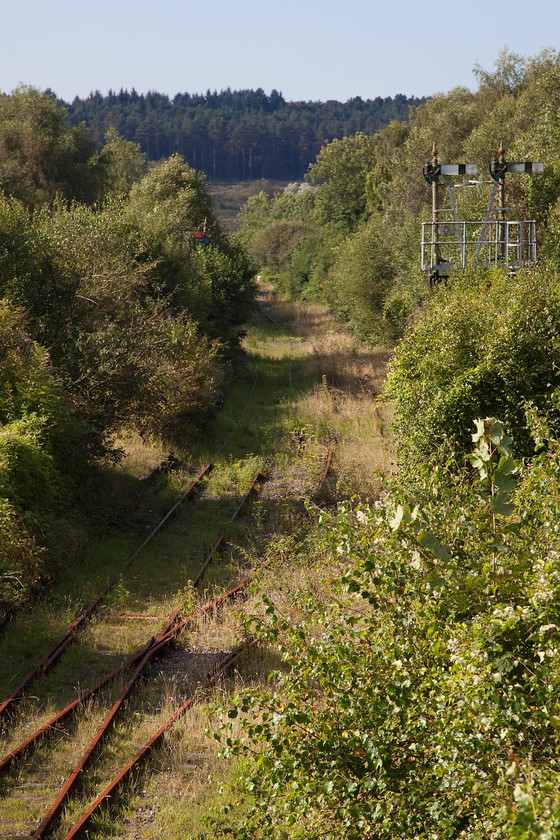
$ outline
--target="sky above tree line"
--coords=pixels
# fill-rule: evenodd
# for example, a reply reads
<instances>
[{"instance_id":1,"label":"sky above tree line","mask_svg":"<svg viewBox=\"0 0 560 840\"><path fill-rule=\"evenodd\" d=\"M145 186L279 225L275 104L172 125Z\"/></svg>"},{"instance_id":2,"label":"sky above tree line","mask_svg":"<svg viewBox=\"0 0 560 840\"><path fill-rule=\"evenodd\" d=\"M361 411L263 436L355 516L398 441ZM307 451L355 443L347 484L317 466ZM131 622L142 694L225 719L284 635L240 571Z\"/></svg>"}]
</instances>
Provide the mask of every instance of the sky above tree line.
<instances>
[{"instance_id":1,"label":"sky above tree line","mask_svg":"<svg viewBox=\"0 0 560 840\"><path fill-rule=\"evenodd\" d=\"M87 97L90 92L126 89L144 93L150 90L174 96L178 92L198 93L229 88L279 90L286 100L345 101L353 97L426 96L460 86L476 89L475 64L491 71L502 48L531 57L547 47L560 48L560 3L556 0L510 0L502 4L491 4L484 0L447 4L428 4L415 0L348 0L344 3L333 0L210 0L169 0L159 4L150 0L105 0L82 4L72 0L4 0L2 12L2 49L0 53L0 92L9 93L20 83L50 90L66 101Z\"/></svg>"}]
</instances>

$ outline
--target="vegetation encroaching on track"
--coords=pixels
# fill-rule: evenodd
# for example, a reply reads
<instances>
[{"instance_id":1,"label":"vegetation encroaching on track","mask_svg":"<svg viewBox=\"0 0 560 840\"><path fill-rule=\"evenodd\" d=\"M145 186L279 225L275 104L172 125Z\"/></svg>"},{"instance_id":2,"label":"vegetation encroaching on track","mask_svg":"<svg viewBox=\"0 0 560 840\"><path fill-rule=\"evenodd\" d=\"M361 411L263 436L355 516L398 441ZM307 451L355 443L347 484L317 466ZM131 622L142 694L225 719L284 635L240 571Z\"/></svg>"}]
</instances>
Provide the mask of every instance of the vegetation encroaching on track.
<instances>
[{"instance_id":1,"label":"vegetation encroaching on track","mask_svg":"<svg viewBox=\"0 0 560 840\"><path fill-rule=\"evenodd\" d=\"M559 688L560 674L560 590L558 536L560 513L559 389L560 345L558 230L560 160L556 143L560 80L560 56L550 50L530 60L503 51L492 74L478 68L480 89L437 96L418 109L408 125L392 125L373 138L357 135L324 147L307 177L316 188L248 200L240 237L282 287L296 297L327 299L356 335L399 338L389 369L398 473L376 505L349 499L334 510L317 511L312 539L290 555L293 568L307 569L325 563L324 585L294 599L285 596L282 581L245 615L248 627L281 661L266 688L246 689L221 707L221 725L215 732L223 755L239 762L240 775L220 818L211 820L205 837L395 840L404 837L438 840L535 840L560 834ZM420 172L435 138L441 161L478 163L484 170L501 140L511 159L544 159L545 176L508 184L509 217L538 219L541 261L537 268L511 276L500 270L475 269L450 278L430 295L417 260L419 221L429 218L429 194ZM477 187L465 194L467 218L483 218L485 197Z\"/></svg>"},{"instance_id":2,"label":"vegetation encroaching on track","mask_svg":"<svg viewBox=\"0 0 560 840\"><path fill-rule=\"evenodd\" d=\"M255 292L252 269L243 250L219 228L203 178L176 157L162 162L134 183L113 180L108 166L99 161L100 195L112 193L102 205L66 204L61 197L46 201L61 185L52 178L54 163L41 160L44 171L21 159L13 196L0 196L0 529L0 598L9 610L17 606L77 548L93 502L98 457L119 457L112 438L124 428L171 443L183 442L208 420L224 392L225 383L239 363L242 326L254 308ZM20 132L38 147L47 142L54 156L68 154L69 133L64 131L51 98L29 91L18 93L14 106ZM126 168L136 151L117 139L113 164L128 177L139 174ZM212 247L194 247L187 234L207 226L212 233ZM129 187L126 197L117 197L117 190Z\"/></svg>"},{"instance_id":3,"label":"vegetation encroaching on track","mask_svg":"<svg viewBox=\"0 0 560 840\"><path fill-rule=\"evenodd\" d=\"M1 132L22 154L12 159L10 193L0 204L0 361L10 388L0 393L0 544L6 547L2 583L12 604L49 567L58 572L32 610L12 618L4 633L0 680L13 687L39 649L44 652L211 459L216 466L197 499L152 542L113 589L109 600L23 704L4 747L24 741L28 720L45 722L77 692L145 644L152 622L202 606L255 573L254 584L241 605L204 612L135 695L60 822L59 840L92 800L206 677L209 670L244 639L256 639L226 678L170 730L150 764L91 824L90 837L194 838L377 840L552 840L560 835L560 572L558 538L560 518L560 267L558 245L560 202L560 56L551 50L529 60L503 51L491 73L478 68L479 89L439 95L417 108L408 123L394 122L373 137L360 132L323 146L302 185L248 199L238 237L228 239L218 228L202 178L176 157L143 174L139 149L115 135L92 157L81 129L65 130L50 97L22 90L6 103ZM477 162L483 171L502 140L511 159L544 160L545 174L508 181L508 212L538 221L540 264L516 275L477 267L430 292L418 264L418 222L429 217L430 195L421 173L435 137L441 160ZM7 825L27 834L39 824L59 778L66 776L123 686L115 685L84 709L64 736L6 774L0 806ZM257 470L268 478L241 522L227 522ZM205 568L202 593L190 585L222 531L222 560ZM464 192L464 212L482 218L487 196L478 186ZM184 237L207 221L213 244L193 249ZM313 497L332 440L335 444L333 466L317 497ZM243 324L254 307L256 265L262 266L257 311L245 336ZM394 409L396 473L392 476L389 424ZM382 398L389 356L389 396ZM80 170L84 180L73 192L72 180Z\"/></svg>"},{"instance_id":4,"label":"vegetation encroaching on track","mask_svg":"<svg viewBox=\"0 0 560 840\"><path fill-rule=\"evenodd\" d=\"M336 514L318 516L316 535L299 561L312 568L320 556L339 559L337 580L294 605L271 588L261 610L248 619L253 633L282 656L282 664L266 689L240 691L234 704L226 704L218 734L225 756L242 756L246 769L234 797L243 807L231 806L221 820L214 821L207 837L394 838L398 837L525 838L557 837L560 826L560 767L558 761L560 646L558 545L560 448L533 411L528 417L542 454L528 461L517 460L498 420L479 420L473 428L471 469L424 470L415 483L421 489L414 496L395 484L381 505L342 505Z\"/></svg>"},{"instance_id":5,"label":"vegetation encroaching on track","mask_svg":"<svg viewBox=\"0 0 560 840\"><path fill-rule=\"evenodd\" d=\"M261 304L274 321L259 313L245 340L249 366L248 375L234 387L226 403L188 457L201 463L211 456L216 464L195 502L172 517L164 528L124 572L94 619L82 631L59 665L37 683L12 720L16 727L2 743L2 756L28 735L31 720L46 723L52 714L75 696L76 686L88 686L153 632L147 618L168 616L171 607L190 611L267 563L276 565L289 544L302 540L292 529L306 515L303 503L322 479L321 499L324 504L336 491L334 483L375 493L379 481L373 469L366 482L359 462L367 448L372 454L383 440L380 414L371 401L374 384L380 388L387 354L354 345L354 356L348 354L348 338L326 330L328 322L324 308L272 303L271 292L263 293ZM62 837L101 789L133 754L192 692L198 681L204 682L204 669L245 636L235 607L222 607L216 616L207 613L181 632L182 645L158 660L153 679L129 701L134 717L124 716L81 783L79 795L64 813L55 837ZM181 785L203 786L213 763L211 745L202 734L207 713L194 706L163 740L162 752L149 762L160 769L156 777L142 774L142 790L125 786L117 798L118 810L93 816L89 837L117 825L124 830L183 835L187 830L167 792ZM122 686L118 678L105 699L92 700L74 712L78 717L57 744L45 744L12 766L4 780L0 819L16 833L34 831L58 792L56 781L71 770L104 716ZM22 661L28 661L72 614L121 564L129 540L124 532L120 537L100 538L76 570L54 585L43 608L11 622L3 637L4 651L0 683L10 685ZM226 523L222 562L215 560L206 570L200 595L195 595L190 585L223 524L239 506L239 495L256 469L265 469L268 479L239 524ZM180 467L172 473L159 472L143 490L144 506L157 507L159 518L193 472ZM269 668L261 652L243 655L236 680L255 680ZM137 456L131 437L120 444L130 453L115 472L124 476ZM331 439L337 439L336 477L324 477ZM250 452L256 440L272 457L266 460ZM360 373L369 378L371 390L355 389ZM352 399L363 406L362 416L348 409ZM69 739L73 731L81 734L82 748ZM146 509L136 520L147 528ZM199 809L198 826L211 803ZM154 460L158 454L148 449L143 457ZM48 778L43 773L45 756L49 756ZM341 387L347 379L351 390L346 395ZM337 389L326 380L337 375ZM153 816L145 820L137 815L145 811ZM151 807L142 809L148 796ZM370 444L362 438L366 428Z\"/></svg>"}]
</instances>

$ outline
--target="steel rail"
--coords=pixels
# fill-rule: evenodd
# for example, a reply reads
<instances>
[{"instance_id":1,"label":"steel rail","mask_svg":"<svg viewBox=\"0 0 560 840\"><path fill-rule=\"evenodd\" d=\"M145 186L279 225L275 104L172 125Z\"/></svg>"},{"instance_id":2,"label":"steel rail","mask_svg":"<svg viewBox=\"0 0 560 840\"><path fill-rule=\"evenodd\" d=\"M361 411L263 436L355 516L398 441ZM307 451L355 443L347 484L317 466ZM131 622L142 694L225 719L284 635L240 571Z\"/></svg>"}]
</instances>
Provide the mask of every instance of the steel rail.
<instances>
[{"instance_id":1,"label":"steel rail","mask_svg":"<svg viewBox=\"0 0 560 840\"><path fill-rule=\"evenodd\" d=\"M90 604L83 613L76 618L59 639L33 667L5 700L0 703L0 719L20 696L23 691L39 673L45 673L62 654L78 629L93 612L107 593L134 561L140 553L159 531L179 506L192 492L198 482L209 472L213 469L214 461L212 460L206 464L187 489L158 524L140 545L121 569L109 582ZM245 413L257 383L257 375L256 375L249 395L241 416ZM218 450L215 457L219 455L229 440L231 433ZM204 570L212 558L207 559Z\"/></svg>"},{"instance_id":2,"label":"steel rail","mask_svg":"<svg viewBox=\"0 0 560 840\"><path fill-rule=\"evenodd\" d=\"M244 642L232 651L229 655L212 674L206 682L198 687L193 695L186 700L146 743L127 765L118 773L64 837L63 840L74 840L86 830L96 810L103 804L108 804L115 791L123 782L133 769L137 765L149 755L153 748L157 746L167 729L192 706L198 693L212 686L218 678L236 662L244 651L252 642ZM33 835L32 840L37 840L41 835Z\"/></svg>"},{"instance_id":3,"label":"steel rail","mask_svg":"<svg viewBox=\"0 0 560 840\"><path fill-rule=\"evenodd\" d=\"M144 662L142 669L154 654L158 652L166 645L199 615L215 607L220 603L229 598L245 587L253 579L250 577L233 589L198 610L182 622L174 627L181 613L182 605L175 611L160 630L156 637L152 637L145 646L94 685L88 689L18 746L0 761L0 776L9 769L14 760L27 750L35 743L53 731L54 727L61 723L73 713L80 705L84 703L109 683L149 652L148 658ZM229 521L234 521L263 475L258 470L249 488ZM193 586L197 586L205 570L218 547L224 541L224 535L220 536L193 582Z\"/></svg>"},{"instance_id":4,"label":"steel rail","mask_svg":"<svg viewBox=\"0 0 560 840\"><path fill-rule=\"evenodd\" d=\"M147 649L152 645L154 640L152 639L131 658L123 663L91 687L82 693L73 701L37 730L0 761L0 776L7 771L13 762L23 753L43 738L53 734L56 726L68 718L75 711L97 693L143 656Z\"/></svg>"},{"instance_id":5,"label":"steel rail","mask_svg":"<svg viewBox=\"0 0 560 840\"><path fill-rule=\"evenodd\" d=\"M83 704L113 680L143 657L149 648L153 647L152 654L157 654L178 635L183 629L200 615L212 610L244 589L255 577L255 573L227 592L198 610L172 628L168 627L169 622L161 629L157 637L153 637L129 659L104 677L97 683L83 693L14 749L0 761L0 776L9 769L13 762L27 750L43 738L53 734L56 726L64 721Z\"/></svg>"},{"instance_id":6,"label":"steel rail","mask_svg":"<svg viewBox=\"0 0 560 840\"><path fill-rule=\"evenodd\" d=\"M93 694L128 667L141 660L135 671L80 760L68 778L59 795L36 831L32 836L32 840L40 840L49 834L63 807L66 800L73 790L81 774L90 760L144 668L153 656L162 650L181 630L198 616L214 608L246 587L255 577L256 572L238 585L191 615L179 624L175 624L181 612L181 606L169 619L156 637L152 637L148 643L129 660L82 695L8 756L0 764L0 771L35 740L48 731ZM98 798L64 839L69 840L77 835L103 801L109 798L114 788L120 784L132 767L152 749L164 732L194 701L194 694L168 721L120 773ZM192 583L197 585L215 553L225 539L221 534ZM229 520L233 522L257 484L263 477L259 470L255 476L251 485ZM333 443L331 440L325 465L316 492L319 492L330 468L333 452ZM219 674L232 664L246 645L241 645L234 657L226 660L219 670ZM181 499L161 522L159 526L137 551L136 555L179 505ZM208 466L192 484L187 494L206 471ZM213 677L202 688L212 684L217 677ZM132 557L123 571L133 561Z\"/></svg>"},{"instance_id":7,"label":"steel rail","mask_svg":"<svg viewBox=\"0 0 560 840\"><path fill-rule=\"evenodd\" d=\"M170 643L179 632L199 615L210 610L243 589L255 576L250 576L246 580L218 598L211 602L174 628L149 641L145 647L135 655L134 660L141 659L134 672L109 711L80 759L68 777L55 800L33 835L31 840L39 840L49 835L58 819L67 799L71 794L83 773L103 740L125 701L129 696L137 680L153 656ZM73 703L74 708L78 703Z\"/></svg>"},{"instance_id":8,"label":"steel rail","mask_svg":"<svg viewBox=\"0 0 560 840\"><path fill-rule=\"evenodd\" d=\"M108 732L109 727L115 719L123 704L129 695L138 677L153 654L153 649L148 648L130 679L115 702L79 761L74 768L64 784L59 794L38 827L32 836L32 840L45 837L51 832L62 811L67 798L76 786L81 775L90 762L95 752Z\"/></svg>"},{"instance_id":9,"label":"steel rail","mask_svg":"<svg viewBox=\"0 0 560 840\"><path fill-rule=\"evenodd\" d=\"M179 506L191 493L200 480L213 468L213 462L208 462L173 506L133 553L120 570L97 595L88 606L70 625L60 638L27 674L11 693L0 705L0 717L5 714L8 709L19 697L23 691L39 673L45 673L61 655L74 636L77 630L94 611L108 592L131 565L140 553L159 531Z\"/></svg>"},{"instance_id":10,"label":"steel rail","mask_svg":"<svg viewBox=\"0 0 560 840\"><path fill-rule=\"evenodd\" d=\"M331 467L334 450L334 441L330 439L327 455L322 473L316 489L312 497L309 498L308 503L312 506L317 508L318 507L313 500L319 493ZM307 517L308 513L306 510L306 514L292 527L292 533L296 533L300 529Z\"/></svg>"},{"instance_id":11,"label":"steel rail","mask_svg":"<svg viewBox=\"0 0 560 840\"><path fill-rule=\"evenodd\" d=\"M315 495L319 493L322 488L322 486L327 477L332 461L334 446L334 441L330 439L328 452L323 472L319 481Z\"/></svg>"},{"instance_id":12,"label":"steel rail","mask_svg":"<svg viewBox=\"0 0 560 840\"><path fill-rule=\"evenodd\" d=\"M205 559L200 569L193 580L193 586L197 586L202 578L206 570L213 558L225 539L225 535L221 534ZM238 506L236 510L230 519L230 523L236 519L240 511L259 482L263 480L263 475L259 470L255 476L251 485Z\"/></svg>"},{"instance_id":13,"label":"steel rail","mask_svg":"<svg viewBox=\"0 0 560 840\"><path fill-rule=\"evenodd\" d=\"M74 840L82 835L89 824L95 811L103 804L107 804L116 789L123 781L135 765L147 755L159 741L166 729L193 704L195 697L194 693L168 720L127 765L117 774L112 781L94 801L78 821L64 837L63 840ZM209 610L227 597L241 590L255 578L254 574L224 596L222 596L214 602L205 606L200 612ZM316 492L319 492L328 474L332 461L334 445L330 442L325 465ZM259 474L257 474L248 492L242 501L232 519L234 519L259 478ZM205 563L205 567L223 540L221 535ZM246 643L236 649L235 659L239 656L242 650L246 647ZM216 677L212 677L201 688L205 688L214 683ZM32 840L42 840L44 835L38 834L32 836ZM189 618L175 628L176 631L191 620ZM235 660L231 657L222 668L227 667ZM146 655L152 655L152 651Z\"/></svg>"}]
</instances>

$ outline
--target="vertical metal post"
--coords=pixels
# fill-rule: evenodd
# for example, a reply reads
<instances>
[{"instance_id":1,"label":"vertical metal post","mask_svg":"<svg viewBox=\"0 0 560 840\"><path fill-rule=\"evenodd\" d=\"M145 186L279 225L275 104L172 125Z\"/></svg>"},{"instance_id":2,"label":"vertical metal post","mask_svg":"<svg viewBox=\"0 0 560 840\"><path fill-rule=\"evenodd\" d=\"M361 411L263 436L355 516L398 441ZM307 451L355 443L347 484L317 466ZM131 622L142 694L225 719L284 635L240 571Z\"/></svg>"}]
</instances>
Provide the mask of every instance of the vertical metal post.
<instances>
[{"instance_id":1,"label":"vertical metal post","mask_svg":"<svg viewBox=\"0 0 560 840\"><path fill-rule=\"evenodd\" d=\"M496 258L507 264L508 258L508 252L506 238L506 226L505 219L506 215L505 198L505 176L508 169L508 165L505 156L503 145L500 145L498 152L498 158L492 161L490 168L491 175L497 186L498 194L498 205L496 209L498 214L496 236Z\"/></svg>"},{"instance_id":2,"label":"vertical metal post","mask_svg":"<svg viewBox=\"0 0 560 840\"><path fill-rule=\"evenodd\" d=\"M506 163L503 145L498 150L498 162L500 166L499 171L500 175L498 183L498 209L500 252L501 259L505 265L507 261L507 253L505 216L506 212L505 201L505 181Z\"/></svg>"},{"instance_id":3,"label":"vertical metal post","mask_svg":"<svg viewBox=\"0 0 560 840\"><path fill-rule=\"evenodd\" d=\"M431 164L433 174L432 181L432 250L431 261L432 265L440 265L440 253L438 231L438 195L439 175L437 153L437 149L434 141ZM432 269L429 278L429 284L430 290L439 279L439 273L438 269Z\"/></svg>"}]
</instances>

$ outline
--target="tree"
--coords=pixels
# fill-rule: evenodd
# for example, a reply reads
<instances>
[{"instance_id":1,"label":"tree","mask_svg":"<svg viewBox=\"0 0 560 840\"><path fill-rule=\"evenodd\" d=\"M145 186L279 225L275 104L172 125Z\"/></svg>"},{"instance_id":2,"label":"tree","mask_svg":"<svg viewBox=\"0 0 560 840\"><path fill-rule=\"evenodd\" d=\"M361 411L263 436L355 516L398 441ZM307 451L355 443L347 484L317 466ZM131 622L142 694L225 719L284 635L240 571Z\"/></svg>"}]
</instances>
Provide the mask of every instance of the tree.
<instances>
[{"instance_id":1,"label":"tree","mask_svg":"<svg viewBox=\"0 0 560 840\"><path fill-rule=\"evenodd\" d=\"M324 287L325 297L338 314L346 318L352 331L363 340L380 340L387 334L387 326L384 322L384 305L386 296L390 288L393 274L387 249L379 234L377 226L367 221L352 235L343 240L334 250L335 258Z\"/></svg>"},{"instance_id":2,"label":"tree","mask_svg":"<svg viewBox=\"0 0 560 840\"><path fill-rule=\"evenodd\" d=\"M70 200L75 198L86 201L93 201L97 196L100 184L100 175L97 164L95 143L89 136L84 124L68 128L65 124L66 112L58 103L53 94L39 92L36 88L21 85L10 95L0 94L0 184L4 192L20 199L30 207L50 201L58 194Z\"/></svg>"},{"instance_id":3,"label":"tree","mask_svg":"<svg viewBox=\"0 0 560 840\"><path fill-rule=\"evenodd\" d=\"M214 215L211 199L203 177L176 155L157 166L131 189L126 213L131 222L141 233L147 260L152 264L151 280L160 295L167 296L175 311L186 309L193 320L198 323L201 331L231 347L238 346L240 328L249 315L254 301L255 291L252 268L244 251L223 233ZM188 235L193 231L200 231L205 227L212 234L209 246L196 246Z\"/></svg>"},{"instance_id":4,"label":"tree","mask_svg":"<svg viewBox=\"0 0 560 840\"><path fill-rule=\"evenodd\" d=\"M275 220L262 230L254 239L251 251L253 258L266 270L275 273L281 273L288 270L294 250L305 238L315 228L305 222L285 220Z\"/></svg>"},{"instance_id":5,"label":"tree","mask_svg":"<svg viewBox=\"0 0 560 840\"><path fill-rule=\"evenodd\" d=\"M104 171L104 191L106 195L124 195L129 192L133 184L141 178L146 172L147 166L146 159L138 144L123 139L112 127L105 133L105 143L100 153L100 163Z\"/></svg>"},{"instance_id":6,"label":"tree","mask_svg":"<svg viewBox=\"0 0 560 840\"><path fill-rule=\"evenodd\" d=\"M338 227L343 230L352 231L365 216L367 211L366 190L367 176L376 163L376 139L361 132L341 140L335 139L322 148L315 163L310 166L306 178L310 183L318 185L315 201L314 216L317 222L326 226Z\"/></svg>"}]
</instances>

